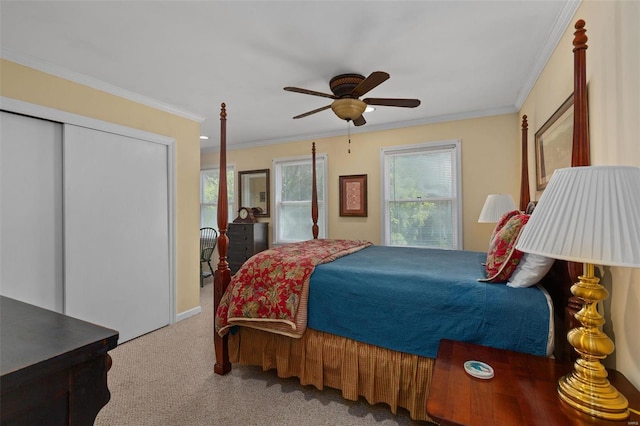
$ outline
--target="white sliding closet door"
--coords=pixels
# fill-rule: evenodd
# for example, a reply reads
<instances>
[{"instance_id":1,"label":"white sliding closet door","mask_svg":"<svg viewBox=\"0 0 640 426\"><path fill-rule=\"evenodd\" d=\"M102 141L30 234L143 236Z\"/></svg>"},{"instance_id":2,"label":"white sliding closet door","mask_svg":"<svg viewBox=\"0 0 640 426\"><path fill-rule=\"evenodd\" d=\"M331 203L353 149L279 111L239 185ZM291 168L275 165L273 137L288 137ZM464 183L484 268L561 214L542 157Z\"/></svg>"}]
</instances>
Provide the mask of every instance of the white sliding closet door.
<instances>
[{"instance_id":1,"label":"white sliding closet door","mask_svg":"<svg viewBox=\"0 0 640 426\"><path fill-rule=\"evenodd\" d=\"M170 274L168 164L168 147L162 144L71 125L64 125L64 198L66 314L118 330L123 342L171 323L170 294Z\"/></svg>"},{"instance_id":2,"label":"white sliding closet door","mask_svg":"<svg viewBox=\"0 0 640 426\"><path fill-rule=\"evenodd\" d=\"M62 166L62 125L51 121L0 111L0 294L61 313L63 309Z\"/></svg>"}]
</instances>

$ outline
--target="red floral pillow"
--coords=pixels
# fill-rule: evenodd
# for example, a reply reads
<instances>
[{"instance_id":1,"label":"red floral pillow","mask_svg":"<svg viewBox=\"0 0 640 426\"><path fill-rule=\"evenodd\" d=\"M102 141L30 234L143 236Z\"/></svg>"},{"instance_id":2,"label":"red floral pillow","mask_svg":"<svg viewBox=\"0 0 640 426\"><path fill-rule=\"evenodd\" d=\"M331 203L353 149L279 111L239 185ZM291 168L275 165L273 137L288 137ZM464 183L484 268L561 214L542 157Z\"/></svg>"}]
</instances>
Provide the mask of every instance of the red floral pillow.
<instances>
[{"instance_id":1,"label":"red floral pillow","mask_svg":"<svg viewBox=\"0 0 640 426\"><path fill-rule=\"evenodd\" d=\"M496 225L492 233L489 241L492 242L495 236L506 224L514 215L520 214L520 210L514 210L504 214Z\"/></svg>"},{"instance_id":2,"label":"red floral pillow","mask_svg":"<svg viewBox=\"0 0 640 426\"><path fill-rule=\"evenodd\" d=\"M529 219L530 215L520 213L516 211L515 214L511 214L500 228L496 227L491 239L485 267L487 278L479 281L488 282L506 282L516 268L524 253L515 249L515 246L521 231Z\"/></svg>"}]
</instances>

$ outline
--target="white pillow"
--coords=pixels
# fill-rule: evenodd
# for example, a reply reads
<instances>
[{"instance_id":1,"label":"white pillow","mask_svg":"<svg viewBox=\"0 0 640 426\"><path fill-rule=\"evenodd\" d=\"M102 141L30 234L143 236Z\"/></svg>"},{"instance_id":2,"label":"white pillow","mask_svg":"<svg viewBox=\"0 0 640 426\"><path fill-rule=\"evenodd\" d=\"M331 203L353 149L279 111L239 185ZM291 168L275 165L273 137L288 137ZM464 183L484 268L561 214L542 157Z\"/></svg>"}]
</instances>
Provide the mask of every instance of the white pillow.
<instances>
[{"instance_id":1,"label":"white pillow","mask_svg":"<svg viewBox=\"0 0 640 426\"><path fill-rule=\"evenodd\" d=\"M545 276L552 266L554 262L554 258L548 258L543 256L527 253L524 254L508 281L506 285L510 287L519 288L529 287L536 284Z\"/></svg>"}]
</instances>

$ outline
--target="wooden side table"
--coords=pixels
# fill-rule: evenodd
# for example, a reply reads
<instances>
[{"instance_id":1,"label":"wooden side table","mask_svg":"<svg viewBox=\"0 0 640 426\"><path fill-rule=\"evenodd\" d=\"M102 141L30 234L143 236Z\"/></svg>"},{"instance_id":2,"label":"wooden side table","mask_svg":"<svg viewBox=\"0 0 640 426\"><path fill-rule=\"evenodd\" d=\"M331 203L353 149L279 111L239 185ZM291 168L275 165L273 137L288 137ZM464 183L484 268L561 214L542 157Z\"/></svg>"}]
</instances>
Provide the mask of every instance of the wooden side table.
<instances>
[{"instance_id":1,"label":"wooden side table","mask_svg":"<svg viewBox=\"0 0 640 426\"><path fill-rule=\"evenodd\" d=\"M597 419L579 412L562 402L556 392L558 378L571 371L572 366L552 359L449 340L441 340L435 365L430 392L427 403L427 410L430 416L444 425L496 425L538 425L542 426L561 425L615 425L619 426L640 425L640 415L632 413L628 420L615 422ZM621 373L609 369L609 380L629 401L629 407L640 411L640 393ZM494 378L486 380L474 378L465 372L463 365L467 360L475 360L487 363L494 369Z\"/></svg>"}]
</instances>

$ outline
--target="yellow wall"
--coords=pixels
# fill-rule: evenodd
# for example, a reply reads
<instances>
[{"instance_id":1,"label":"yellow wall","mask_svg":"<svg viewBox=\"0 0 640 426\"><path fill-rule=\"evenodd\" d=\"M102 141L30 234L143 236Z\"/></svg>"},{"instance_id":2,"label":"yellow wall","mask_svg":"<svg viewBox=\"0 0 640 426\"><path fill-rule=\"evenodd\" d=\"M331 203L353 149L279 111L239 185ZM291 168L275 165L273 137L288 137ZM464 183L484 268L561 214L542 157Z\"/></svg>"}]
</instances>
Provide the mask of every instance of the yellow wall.
<instances>
[{"instance_id":1,"label":"yellow wall","mask_svg":"<svg viewBox=\"0 0 640 426\"><path fill-rule=\"evenodd\" d=\"M199 306L199 161L200 153L199 140L200 126L198 122L174 115L94 89L2 59L0 63L0 95L38 105L52 108L174 138L176 142L176 249L177 256L176 281L177 290L176 307L179 313ZM154 265L140 265L141 268L152 268Z\"/></svg>"},{"instance_id":2,"label":"yellow wall","mask_svg":"<svg viewBox=\"0 0 640 426\"><path fill-rule=\"evenodd\" d=\"M462 165L463 221L464 250L486 251L490 234L493 228L492 224L478 224L477 220L487 195L493 193L511 193L516 201L519 197L520 145L519 120L516 113L489 117L356 134L351 134L351 154L347 153L348 145L346 131L344 136L315 139L317 153L328 153L328 178L329 238L367 239L377 244L381 242L381 189L380 148L401 145L456 139L461 139ZM237 171L267 168L271 169L273 158L307 155L311 153L311 140L307 140L239 150L229 150L228 155L228 164L234 163ZM368 217L339 217L339 175L366 174L368 186ZM203 152L201 159L201 167L217 166L219 159L217 152ZM271 205L273 206L273 179L271 179ZM228 120L233 120L232 109L230 105Z\"/></svg>"},{"instance_id":3,"label":"yellow wall","mask_svg":"<svg viewBox=\"0 0 640 426\"><path fill-rule=\"evenodd\" d=\"M591 159L592 165L629 165L640 166L640 75L640 28L640 1L596 1L584 0L575 15L574 23L579 19L585 19L588 39L587 60L587 74ZM605 360L605 364L622 372L636 387L640 389L640 322L637 314L640 310L640 269L616 268L606 268L601 282L609 289L610 297L604 304L606 321L605 332L615 341L616 351ZM573 91L573 59L572 46L574 27L571 23L520 112L529 116L529 140L533 141L534 133ZM529 154L530 188L535 189L535 164L533 154L533 143L529 143ZM532 198L539 198L539 194L532 193Z\"/></svg>"}]
</instances>

